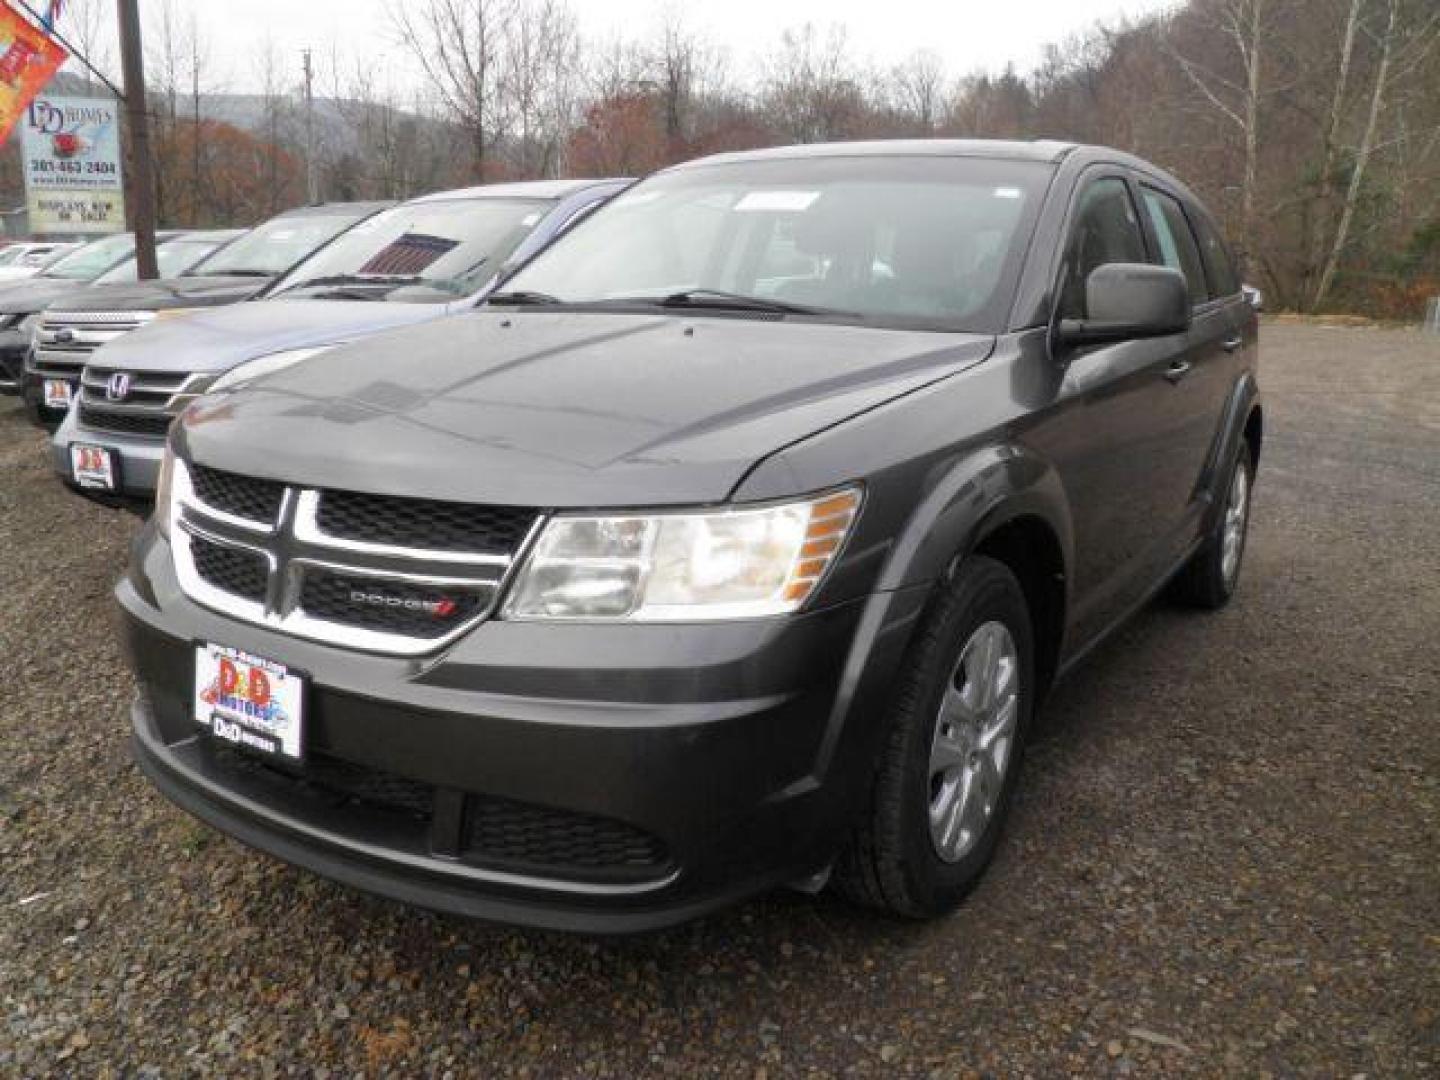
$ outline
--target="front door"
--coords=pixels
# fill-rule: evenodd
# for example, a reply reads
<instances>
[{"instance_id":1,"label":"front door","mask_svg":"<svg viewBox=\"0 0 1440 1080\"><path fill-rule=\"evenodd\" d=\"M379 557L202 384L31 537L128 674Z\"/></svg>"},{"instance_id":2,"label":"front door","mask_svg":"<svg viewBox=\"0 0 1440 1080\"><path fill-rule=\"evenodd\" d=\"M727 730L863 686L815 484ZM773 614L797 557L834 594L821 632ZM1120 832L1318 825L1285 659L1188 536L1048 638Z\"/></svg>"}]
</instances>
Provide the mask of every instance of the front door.
<instances>
[{"instance_id":1,"label":"front door","mask_svg":"<svg viewBox=\"0 0 1440 1080\"><path fill-rule=\"evenodd\" d=\"M1026 433L1026 440L1055 465L1071 502L1075 565L1072 569L1073 647L1082 647L1143 598L1169 556L1191 500L1193 481L1189 453L1179 446L1193 417L1186 406L1184 385L1192 344L1188 333L1159 338L1071 348L1053 359L1064 367L1053 403ZM1085 283L1091 270L1106 263L1152 261L1131 186L1122 173L1101 171L1085 175L1072 207L1056 300L1061 318L1086 319Z\"/></svg>"}]
</instances>

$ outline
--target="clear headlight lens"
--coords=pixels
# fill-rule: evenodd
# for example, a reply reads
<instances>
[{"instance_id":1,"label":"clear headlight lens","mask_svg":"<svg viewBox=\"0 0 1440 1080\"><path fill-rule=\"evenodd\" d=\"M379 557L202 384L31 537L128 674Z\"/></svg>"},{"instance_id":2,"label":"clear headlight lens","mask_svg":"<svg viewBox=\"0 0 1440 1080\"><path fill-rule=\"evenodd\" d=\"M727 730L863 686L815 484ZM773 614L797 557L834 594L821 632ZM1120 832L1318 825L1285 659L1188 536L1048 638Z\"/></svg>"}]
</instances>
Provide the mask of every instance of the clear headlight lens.
<instances>
[{"instance_id":1,"label":"clear headlight lens","mask_svg":"<svg viewBox=\"0 0 1440 1080\"><path fill-rule=\"evenodd\" d=\"M284 351L265 355L243 363L223 373L205 388L206 392L234 388L257 378L282 370L335 346L331 344Z\"/></svg>"},{"instance_id":2,"label":"clear headlight lens","mask_svg":"<svg viewBox=\"0 0 1440 1080\"><path fill-rule=\"evenodd\" d=\"M513 585L502 614L513 619L577 619L672 621L762 617L795 611L810 597L847 537L860 505L860 489L848 489L790 503L710 512L664 512L607 516L559 516L549 521Z\"/></svg>"}]
</instances>

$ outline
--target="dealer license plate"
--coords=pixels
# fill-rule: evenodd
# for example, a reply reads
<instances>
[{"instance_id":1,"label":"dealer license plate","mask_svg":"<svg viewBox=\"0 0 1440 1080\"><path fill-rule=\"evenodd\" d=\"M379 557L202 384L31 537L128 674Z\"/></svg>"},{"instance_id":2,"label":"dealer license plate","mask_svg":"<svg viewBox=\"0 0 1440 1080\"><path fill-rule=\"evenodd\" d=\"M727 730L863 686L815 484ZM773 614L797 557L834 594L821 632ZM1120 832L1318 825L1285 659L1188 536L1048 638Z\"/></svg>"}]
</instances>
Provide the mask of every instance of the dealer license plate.
<instances>
[{"instance_id":1,"label":"dealer license plate","mask_svg":"<svg viewBox=\"0 0 1440 1080\"><path fill-rule=\"evenodd\" d=\"M305 685L304 676L279 663L224 646L207 643L196 645L194 700L194 720L213 737L263 757L294 763L304 759L303 733Z\"/></svg>"},{"instance_id":2,"label":"dealer license plate","mask_svg":"<svg viewBox=\"0 0 1440 1080\"><path fill-rule=\"evenodd\" d=\"M70 444L69 451L74 482L80 487L113 491L117 488L115 452L109 448L79 443Z\"/></svg>"},{"instance_id":3,"label":"dealer license plate","mask_svg":"<svg viewBox=\"0 0 1440 1080\"><path fill-rule=\"evenodd\" d=\"M43 398L46 406L53 409L66 410L70 408L72 397L72 391L69 382L63 379L46 379L43 383Z\"/></svg>"}]
</instances>

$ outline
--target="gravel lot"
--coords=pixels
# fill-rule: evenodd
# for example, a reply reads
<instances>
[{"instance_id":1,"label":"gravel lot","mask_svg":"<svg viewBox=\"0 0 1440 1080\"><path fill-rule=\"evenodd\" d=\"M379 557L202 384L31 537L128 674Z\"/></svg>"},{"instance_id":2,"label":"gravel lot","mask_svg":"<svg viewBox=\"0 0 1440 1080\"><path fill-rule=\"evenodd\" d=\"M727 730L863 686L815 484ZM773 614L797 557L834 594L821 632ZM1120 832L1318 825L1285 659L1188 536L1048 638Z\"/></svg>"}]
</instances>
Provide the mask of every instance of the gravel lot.
<instances>
[{"instance_id":1,"label":"gravel lot","mask_svg":"<svg viewBox=\"0 0 1440 1080\"><path fill-rule=\"evenodd\" d=\"M1436 1076L1440 1069L1440 339L1409 332L1268 325L1263 340L1269 429L1242 592L1224 614L1209 616L1153 606L1056 693L1029 762L1011 831L988 878L958 915L932 926L904 925L852 911L837 901L778 894L675 931L631 940L588 939L502 929L429 915L340 888L253 853L193 822L154 793L131 765L126 742L131 685L112 628L111 588L136 520L74 497L50 478L41 439L9 399L0 399L0 654L6 661L0 731L0 1074L495 1075L1203 1075Z\"/></svg>"}]
</instances>

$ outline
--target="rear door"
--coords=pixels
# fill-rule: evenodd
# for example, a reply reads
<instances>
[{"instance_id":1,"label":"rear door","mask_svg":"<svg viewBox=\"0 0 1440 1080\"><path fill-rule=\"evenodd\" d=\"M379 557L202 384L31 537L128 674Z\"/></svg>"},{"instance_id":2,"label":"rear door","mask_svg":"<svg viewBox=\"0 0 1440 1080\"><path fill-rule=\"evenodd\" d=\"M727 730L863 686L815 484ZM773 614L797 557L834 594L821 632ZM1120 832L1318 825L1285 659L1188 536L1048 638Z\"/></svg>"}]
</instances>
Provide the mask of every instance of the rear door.
<instances>
[{"instance_id":1,"label":"rear door","mask_svg":"<svg viewBox=\"0 0 1440 1080\"><path fill-rule=\"evenodd\" d=\"M1169 372L1169 408L1174 424L1165 452L1176 457L1175 467L1184 479L1185 503L1171 552L1177 557L1195 539L1210 492L1202 483L1214 440L1218 437L1226 397L1233 382L1233 369L1243 343L1229 299L1213 294L1199 242L1181 199L1144 179L1139 187L1144 219L1157 262L1181 271L1187 280L1192 303L1192 324Z\"/></svg>"}]
</instances>

